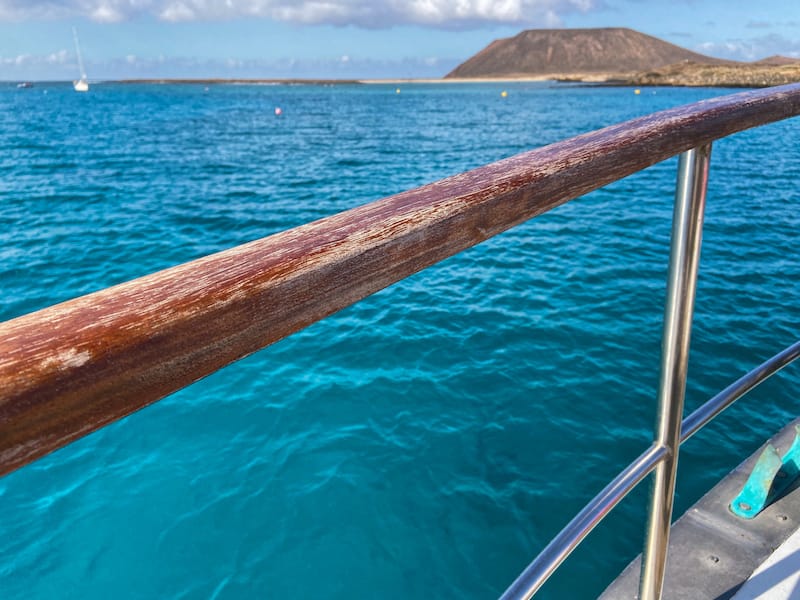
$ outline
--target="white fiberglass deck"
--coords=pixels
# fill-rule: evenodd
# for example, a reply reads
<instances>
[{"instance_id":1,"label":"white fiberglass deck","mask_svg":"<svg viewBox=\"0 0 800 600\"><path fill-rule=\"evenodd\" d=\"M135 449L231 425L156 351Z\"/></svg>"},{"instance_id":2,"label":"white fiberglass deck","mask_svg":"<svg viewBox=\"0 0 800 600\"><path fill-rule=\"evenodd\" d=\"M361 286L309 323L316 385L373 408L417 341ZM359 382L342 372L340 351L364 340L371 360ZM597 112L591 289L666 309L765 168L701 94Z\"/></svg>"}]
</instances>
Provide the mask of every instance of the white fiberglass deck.
<instances>
[{"instance_id":1,"label":"white fiberglass deck","mask_svg":"<svg viewBox=\"0 0 800 600\"><path fill-rule=\"evenodd\" d=\"M791 536L755 571L735 595L732 600L795 600L800 599L800 529Z\"/></svg>"}]
</instances>

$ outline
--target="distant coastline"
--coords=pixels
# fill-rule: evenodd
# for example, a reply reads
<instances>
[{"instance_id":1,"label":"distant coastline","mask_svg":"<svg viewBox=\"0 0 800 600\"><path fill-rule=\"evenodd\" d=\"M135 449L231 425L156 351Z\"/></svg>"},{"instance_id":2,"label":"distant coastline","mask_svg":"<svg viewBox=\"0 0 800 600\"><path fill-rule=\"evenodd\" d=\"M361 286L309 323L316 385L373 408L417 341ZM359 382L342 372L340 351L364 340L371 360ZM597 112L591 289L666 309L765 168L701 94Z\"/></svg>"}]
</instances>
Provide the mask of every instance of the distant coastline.
<instances>
[{"instance_id":1,"label":"distant coastline","mask_svg":"<svg viewBox=\"0 0 800 600\"><path fill-rule=\"evenodd\" d=\"M95 85L104 83L130 85L138 84L151 85L168 85L172 84L209 86L226 85L284 86L301 85L335 86L386 85L394 86L428 84L451 85L486 83L509 83L542 82L581 84L587 86L644 87L708 87L731 88L761 88L800 82L800 64L792 68L728 69L724 68L709 70L706 65L691 65L687 67L676 65L644 73L595 73L585 74L567 73L536 76L517 76L509 75L497 77L465 78L397 78L375 79L203 79L168 78L148 79L102 80L91 81ZM50 84L72 84L67 81L46 81L24 82L8 80L0 84L14 85L21 89Z\"/></svg>"},{"instance_id":2,"label":"distant coastline","mask_svg":"<svg viewBox=\"0 0 800 600\"><path fill-rule=\"evenodd\" d=\"M641 72L550 73L538 75L516 74L506 74L494 77L401 78L329 79L280 79L272 78L234 79L214 78L204 79L170 78L117 80L112 83L129 84L182 84L210 86L215 85L317 85L321 86L338 85L370 85L443 84L539 82L550 81L561 83L579 83L591 85L647 87L652 86L687 87L732 87L755 88L777 86L800 81L800 61L781 65L749 64L715 65L686 62Z\"/></svg>"},{"instance_id":3,"label":"distant coastline","mask_svg":"<svg viewBox=\"0 0 800 600\"><path fill-rule=\"evenodd\" d=\"M231 85L327 85L362 84L362 80L352 79L307 79L289 78L285 79L271 78L254 78L250 79L234 78L151 78L147 79L132 79L114 80L113 83L128 84L181 84L214 85L218 84Z\"/></svg>"}]
</instances>

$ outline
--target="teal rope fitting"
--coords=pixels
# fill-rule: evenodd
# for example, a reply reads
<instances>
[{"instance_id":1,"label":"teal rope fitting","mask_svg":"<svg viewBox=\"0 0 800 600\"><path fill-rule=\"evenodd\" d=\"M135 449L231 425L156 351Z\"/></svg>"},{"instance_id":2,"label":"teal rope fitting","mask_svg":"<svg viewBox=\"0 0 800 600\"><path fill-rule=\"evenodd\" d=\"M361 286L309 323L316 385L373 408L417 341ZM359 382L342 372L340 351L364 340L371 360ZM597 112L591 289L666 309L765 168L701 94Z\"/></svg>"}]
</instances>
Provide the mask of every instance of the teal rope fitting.
<instances>
[{"instance_id":1,"label":"teal rope fitting","mask_svg":"<svg viewBox=\"0 0 800 600\"><path fill-rule=\"evenodd\" d=\"M742 518L751 519L757 515L768 505L781 495L797 477L800 472L800 425L796 425L794 441L782 459L773 445L768 444L758 459L750 475L740 493L730 504L730 510L736 515Z\"/></svg>"}]
</instances>

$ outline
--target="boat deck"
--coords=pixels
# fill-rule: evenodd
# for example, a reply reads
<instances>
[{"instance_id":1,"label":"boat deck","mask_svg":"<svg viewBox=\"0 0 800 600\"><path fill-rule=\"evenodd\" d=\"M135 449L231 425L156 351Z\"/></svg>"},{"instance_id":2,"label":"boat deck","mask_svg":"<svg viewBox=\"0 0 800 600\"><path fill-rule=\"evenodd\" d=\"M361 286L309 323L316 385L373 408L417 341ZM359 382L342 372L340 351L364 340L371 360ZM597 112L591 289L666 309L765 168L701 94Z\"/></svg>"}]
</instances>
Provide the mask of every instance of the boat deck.
<instances>
[{"instance_id":1,"label":"boat deck","mask_svg":"<svg viewBox=\"0 0 800 600\"><path fill-rule=\"evenodd\" d=\"M800 598L800 529L793 534L755 571L734 596L732 600L788 600Z\"/></svg>"},{"instance_id":2,"label":"boat deck","mask_svg":"<svg viewBox=\"0 0 800 600\"><path fill-rule=\"evenodd\" d=\"M795 482L784 495L751 520L740 519L730 512L728 505L741 489L761 451L762 447L703 497L672 526L663 598L670 600L707 600L800 599L800 482ZM601 596L601 600L629 600L637 597L641 556L629 565ZM793 442L797 419L785 427L769 441L783 454Z\"/></svg>"}]
</instances>

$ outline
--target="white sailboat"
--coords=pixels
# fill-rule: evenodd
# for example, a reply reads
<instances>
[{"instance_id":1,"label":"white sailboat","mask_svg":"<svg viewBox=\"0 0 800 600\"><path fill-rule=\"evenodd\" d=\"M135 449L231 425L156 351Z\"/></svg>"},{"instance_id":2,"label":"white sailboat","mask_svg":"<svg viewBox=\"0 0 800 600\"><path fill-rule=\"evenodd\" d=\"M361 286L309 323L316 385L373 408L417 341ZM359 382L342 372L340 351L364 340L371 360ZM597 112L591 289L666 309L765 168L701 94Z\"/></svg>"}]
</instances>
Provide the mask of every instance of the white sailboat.
<instances>
[{"instance_id":1,"label":"white sailboat","mask_svg":"<svg viewBox=\"0 0 800 600\"><path fill-rule=\"evenodd\" d=\"M80 73L80 79L73 82L74 90L80 92L86 92L89 90L89 86L81 55L76 29L73 26L73 35Z\"/></svg>"}]
</instances>

